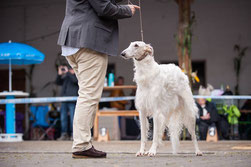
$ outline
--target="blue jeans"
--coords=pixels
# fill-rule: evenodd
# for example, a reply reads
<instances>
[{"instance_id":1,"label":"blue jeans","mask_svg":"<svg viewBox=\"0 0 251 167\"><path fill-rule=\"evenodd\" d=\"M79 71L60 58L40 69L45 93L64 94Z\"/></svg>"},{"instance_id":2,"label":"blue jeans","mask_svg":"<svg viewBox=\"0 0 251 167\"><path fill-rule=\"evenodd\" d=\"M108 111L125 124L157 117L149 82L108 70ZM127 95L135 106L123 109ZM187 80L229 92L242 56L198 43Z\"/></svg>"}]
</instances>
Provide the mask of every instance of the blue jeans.
<instances>
[{"instance_id":1,"label":"blue jeans","mask_svg":"<svg viewBox=\"0 0 251 167\"><path fill-rule=\"evenodd\" d=\"M61 122L61 134L66 134L68 131L68 111L70 114L70 131L72 135L73 120L74 114L76 103L72 102L63 102L62 104L61 102L60 114L61 112L60 116Z\"/></svg>"}]
</instances>

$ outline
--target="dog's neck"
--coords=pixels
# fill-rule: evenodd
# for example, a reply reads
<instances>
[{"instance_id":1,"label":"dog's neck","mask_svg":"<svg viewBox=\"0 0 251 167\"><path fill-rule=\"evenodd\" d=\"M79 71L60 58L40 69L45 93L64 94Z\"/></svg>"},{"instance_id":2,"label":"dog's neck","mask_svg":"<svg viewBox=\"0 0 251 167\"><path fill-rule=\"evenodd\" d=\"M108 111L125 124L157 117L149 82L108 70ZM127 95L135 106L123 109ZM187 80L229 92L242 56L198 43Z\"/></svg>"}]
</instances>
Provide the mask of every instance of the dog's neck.
<instances>
[{"instance_id":1,"label":"dog's neck","mask_svg":"<svg viewBox=\"0 0 251 167\"><path fill-rule=\"evenodd\" d=\"M149 55L150 56L146 56L142 61L138 61L134 59L134 67L135 65L134 72L135 70L134 81L138 82L136 83L138 84L142 84L143 82L145 86L149 84L144 81L146 81L150 80L146 78L155 78L155 76L157 76L159 72L158 69L158 64L159 63L155 62L154 57Z\"/></svg>"},{"instance_id":2,"label":"dog's neck","mask_svg":"<svg viewBox=\"0 0 251 167\"><path fill-rule=\"evenodd\" d=\"M147 53L144 54L140 57L139 58L135 58L136 61L141 61L147 57L145 56L151 56Z\"/></svg>"},{"instance_id":3,"label":"dog's neck","mask_svg":"<svg viewBox=\"0 0 251 167\"><path fill-rule=\"evenodd\" d=\"M156 63L154 59L154 56L153 55L145 54L147 55L143 55L139 58L135 58L133 59L134 61L135 66L151 66L155 64Z\"/></svg>"}]
</instances>

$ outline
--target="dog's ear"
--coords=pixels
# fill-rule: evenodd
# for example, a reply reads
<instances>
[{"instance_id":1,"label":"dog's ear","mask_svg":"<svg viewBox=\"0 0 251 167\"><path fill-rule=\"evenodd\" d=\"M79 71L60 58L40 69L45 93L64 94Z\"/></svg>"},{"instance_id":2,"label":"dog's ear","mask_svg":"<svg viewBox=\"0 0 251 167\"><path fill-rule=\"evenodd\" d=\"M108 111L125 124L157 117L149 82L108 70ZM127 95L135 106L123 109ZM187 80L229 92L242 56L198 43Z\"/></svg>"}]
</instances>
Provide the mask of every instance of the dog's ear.
<instances>
[{"instance_id":1,"label":"dog's ear","mask_svg":"<svg viewBox=\"0 0 251 167\"><path fill-rule=\"evenodd\" d=\"M153 49L151 45L150 44L146 44L144 49L145 53L150 55L153 56Z\"/></svg>"}]
</instances>

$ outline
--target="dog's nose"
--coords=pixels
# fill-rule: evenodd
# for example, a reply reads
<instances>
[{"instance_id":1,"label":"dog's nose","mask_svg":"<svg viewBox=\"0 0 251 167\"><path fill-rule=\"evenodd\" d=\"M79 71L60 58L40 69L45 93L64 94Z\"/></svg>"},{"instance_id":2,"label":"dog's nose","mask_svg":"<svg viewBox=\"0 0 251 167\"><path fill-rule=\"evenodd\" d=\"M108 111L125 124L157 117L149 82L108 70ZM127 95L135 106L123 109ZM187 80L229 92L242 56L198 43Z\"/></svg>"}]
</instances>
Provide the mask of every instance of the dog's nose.
<instances>
[{"instance_id":1,"label":"dog's nose","mask_svg":"<svg viewBox=\"0 0 251 167\"><path fill-rule=\"evenodd\" d=\"M125 57L126 53L124 51L123 53L122 51L121 56Z\"/></svg>"}]
</instances>

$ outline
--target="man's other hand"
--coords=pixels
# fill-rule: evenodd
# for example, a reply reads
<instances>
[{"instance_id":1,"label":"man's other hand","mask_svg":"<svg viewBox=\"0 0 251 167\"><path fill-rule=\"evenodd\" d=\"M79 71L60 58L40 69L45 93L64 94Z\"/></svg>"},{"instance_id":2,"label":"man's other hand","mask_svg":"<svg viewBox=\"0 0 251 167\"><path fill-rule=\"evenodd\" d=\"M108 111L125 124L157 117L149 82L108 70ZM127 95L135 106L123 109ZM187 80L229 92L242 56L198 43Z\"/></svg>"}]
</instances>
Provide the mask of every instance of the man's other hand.
<instances>
[{"instance_id":1,"label":"man's other hand","mask_svg":"<svg viewBox=\"0 0 251 167\"><path fill-rule=\"evenodd\" d=\"M130 8L132 12L132 16L133 14L134 16L136 9L140 9L140 7L136 5L128 5Z\"/></svg>"}]
</instances>

